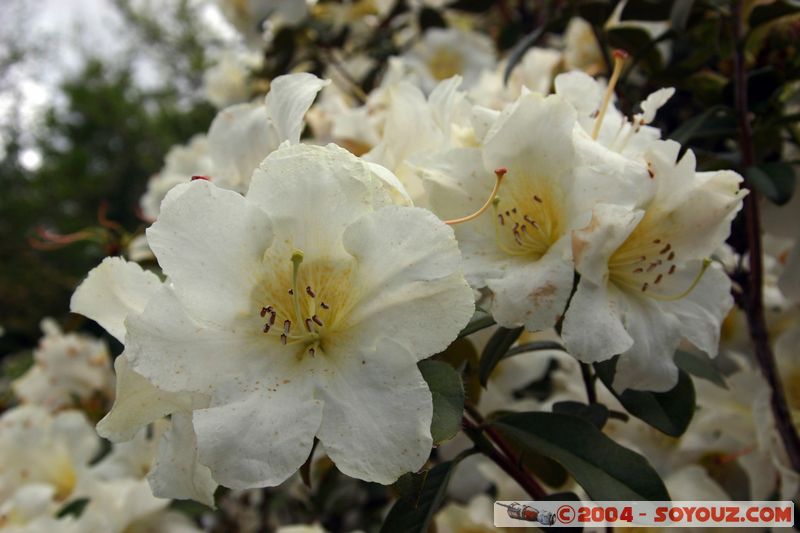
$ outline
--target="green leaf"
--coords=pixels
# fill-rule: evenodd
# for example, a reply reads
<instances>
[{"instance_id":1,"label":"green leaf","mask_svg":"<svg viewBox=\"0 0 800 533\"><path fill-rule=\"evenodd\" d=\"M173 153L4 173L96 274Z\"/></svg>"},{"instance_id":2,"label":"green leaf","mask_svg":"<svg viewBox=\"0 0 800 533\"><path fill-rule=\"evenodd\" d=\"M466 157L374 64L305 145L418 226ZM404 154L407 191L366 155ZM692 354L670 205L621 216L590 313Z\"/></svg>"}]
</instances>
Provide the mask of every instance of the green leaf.
<instances>
[{"instance_id":1,"label":"green leaf","mask_svg":"<svg viewBox=\"0 0 800 533\"><path fill-rule=\"evenodd\" d=\"M469 12L478 13L487 11L495 4L494 0L457 0L447 5L449 9L459 10Z\"/></svg>"},{"instance_id":2,"label":"green leaf","mask_svg":"<svg viewBox=\"0 0 800 533\"><path fill-rule=\"evenodd\" d=\"M609 29L606 33L609 45L613 48L618 48L627 51L633 58L632 65L641 60L645 66L652 71L660 69L662 61L660 54L651 35L645 30L639 27L622 26Z\"/></svg>"},{"instance_id":3,"label":"green leaf","mask_svg":"<svg viewBox=\"0 0 800 533\"><path fill-rule=\"evenodd\" d=\"M691 379L687 373L682 370L678 371L678 382L674 388L665 392L658 392L638 391L629 389L619 395L612 387L618 355L610 360L593 364L596 374L604 384L614 395L629 413L662 432L673 437L678 437L684 433L693 416L695 407L695 390Z\"/></svg>"},{"instance_id":4,"label":"green leaf","mask_svg":"<svg viewBox=\"0 0 800 533\"><path fill-rule=\"evenodd\" d=\"M551 410L555 413L576 416L589 422L599 429L602 429L609 417L609 412L606 406L599 404L586 404L575 401L561 401L554 403Z\"/></svg>"},{"instance_id":5,"label":"green leaf","mask_svg":"<svg viewBox=\"0 0 800 533\"><path fill-rule=\"evenodd\" d=\"M462 338L488 327L495 325L495 322L491 314L481 310L477 310L470 321L459 334L457 338Z\"/></svg>"},{"instance_id":6,"label":"green leaf","mask_svg":"<svg viewBox=\"0 0 800 533\"><path fill-rule=\"evenodd\" d=\"M725 106L717 105L708 109L696 116L686 121L679 127L670 133L669 137L679 143L685 145L691 140L697 137L711 137L717 134L723 134L736 128L735 118L731 109Z\"/></svg>"},{"instance_id":7,"label":"green leaf","mask_svg":"<svg viewBox=\"0 0 800 533\"><path fill-rule=\"evenodd\" d=\"M776 162L771 163L765 163L749 167L745 172L748 184L776 205L783 205L789 202L794 194L795 186L795 176L792 167L786 163Z\"/></svg>"},{"instance_id":8,"label":"green leaf","mask_svg":"<svg viewBox=\"0 0 800 533\"><path fill-rule=\"evenodd\" d=\"M420 12L418 18L420 26L423 31L432 28L446 28L447 24L445 20L437 10L425 6Z\"/></svg>"},{"instance_id":9,"label":"green leaf","mask_svg":"<svg viewBox=\"0 0 800 533\"><path fill-rule=\"evenodd\" d=\"M752 29L758 26L784 16L800 13L800 3L796 0L778 0L776 1L754 7L751 12L748 21L750 28Z\"/></svg>"},{"instance_id":10,"label":"green leaf","mask_svg":"<svg viewBox=\"0 0 800 533\"><path fill-rule=\"evenodd\" d=\"M433 416L431 426L431 433L435 445L452 438L460 429L464 403L464 389L460 375L455 369L445 362L429 359L418 363L419 368L430 389L433 401Z\"/></svg>"},{"instance_id":11,"label":"green leaf","mask_svg":"<svg viewBox=\"0 0 800 533\"><path fill-rule=\"evenodd\" d=\"M381 529L381 533L423 533L427 532L432 519L443 499L451 476L457 461L450 461L438 465L427 471L412 476L416 479L406 480L413 491L413 495L399 498L387 515Z\"/></svg>"},{"instance_id":12,"label":"green leaf","mask_svg":"<svg viewBox=\"0 0 800 533\"><path fill-rule=\"evenodd\" d=\"M62 518L68 516L73 516L77 518L81 516L89 502L89 498L79 498L75 500L68 503L59 510L56 515L56 518Z\"/></svg>"},{"instance_id":13,"label":"green leaf","mask_svg":"<svg viewBox=\"0 0 800 533\"><path fill-rule=\"evenodd\" d=\"M496 366L504 357L511 347L518 339L524 330L522 327L511 329L499 327L489 340L481 355L479 367L479 373L480 383L485 387L488 381L489 376Z\"/></svg>"},{"instance_id":14,"label":"green leaf","mask_svg":"<svg viewBox=\"0 0 800 533\"><path fill-rule=\"evenodd\" d=\"M625 5L620 15L620 20L664 21L670 18L673 3L672 0L629 0Z\"/></svg>"},{"instance_id":15,"label":"green leaf","mask_svg":"<svg viewBox=\"0 0 800 533\"><path fill-rule=\"evenodd\" d=\"M545 25L541 25L527 35L515 45L509 53L508 58L503 77L503 83L506 84L514 68L521 60L529 48L535 45L535 44L544 34L546 27Z\"/></svg>"},{"instance_id":16,"label":"green leaf","mask_svg":"<svg viewBox=\"0 0 800 533\"><path fill-rule=\"evenodd\" d=\"M694 2L694 0L675 0L670 11L670 25L671 29L677 32L683 31L686 27L691 13Z\"/></svg>"},{"instance_id":17,"label":"green leaf","mask_svg":"<svg viewBox=\"0 0 800 533\"><path fill-rule=\"evenodd\" d=\"M678 350L675 354L675 362L678 367L688 373L699 378L704 379L726 389L728 388L722 373L715 367L713 362L707 355Z\"/></svg>"},{"instance_id":18,"label":"green leaf","mask_svg":"<svg viewBox=\"0 0 800 533\"><path fill-rule=\"evenodd\" d=\"M565 467L593 500L670 500L669 495L660 477L644 457L616 443L587 421L574 416L555 413L537 412L509 414L493 421L491 425L512 441L523 447L551 458Z\"/></svg>"},{"instance_id":19,"label":"green leaf","mask_svg":"<svg viewBox=\"0 0 800 533\"><path fill-rule=\"evenodd\" d=\"M580 17L597 27L602 27L608 19L613 11L613 7L608 0L586 0L579 3L577 7L577 12Z\"/></svg>"}]
</instances>

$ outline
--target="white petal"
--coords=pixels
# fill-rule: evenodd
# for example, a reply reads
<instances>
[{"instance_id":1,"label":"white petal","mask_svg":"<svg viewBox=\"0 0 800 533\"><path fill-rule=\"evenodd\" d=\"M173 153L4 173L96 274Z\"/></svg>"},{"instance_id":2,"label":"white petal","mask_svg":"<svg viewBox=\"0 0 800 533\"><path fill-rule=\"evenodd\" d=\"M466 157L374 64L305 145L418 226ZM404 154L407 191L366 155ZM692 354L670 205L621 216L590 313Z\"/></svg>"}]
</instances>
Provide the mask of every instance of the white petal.
<instances>
[{"instance_id":1,"label":"white petal","mask_svg":"<svg viewBox=\"0 0 800 533\"><path fill-rule=\"evenodd\" d=\"M667 391L676 385L678 377L678 370L673 360L674 353L680 343L681 337L679 332L681 325L676 317L663 311L655 301L645 296L640 297L618 294L626 329L634 341L632 348L621 355L617 363L613 388L620 392L628 388L639 390Z\"/></svg>"},{"instance_id":2,"label":"white petal","mask_svg":"<svg viewBox=\"0 0 800 533\"><path fill-rule=\"evenodd\" d=\"M87 277L77 288L71 299L70 311L84 315L97 322L120 342L124 342L125 334L124 320L128 314L141 312L149 299L161 285L159 278L151 272L144 270L137 264L115 256L103 260L101 264L90 271Z\"/></svg>"},{"instance_id":3,"label":"white petal","mask_svg":"<svg viewBox=\"0 0 800 533\"><path fill-rule=\"evenodd\" d=\"M528 331L538 331L552 327L563 313L573 284L573 266L568 249L570 240L566 237L551 246L547 253L537 261L520 261L508 267L503 277L488 279L488 286L494 294L492 313L498 324L508 327L516 327L523 324Z\"/></svg>"},{"instance_id":4,"label":"white petal","mask_svg":"<svg viewBox=\"0 0 800 533\"><path fill-rule=\"evenodd\" d=\"M576 120L575 110L563 99L557 96L544 97L535 93L530 93L521 97L504 111L487 135L484 144L484 160L487 168L494 169L501 167L507 168L510 176L518 175L535 176L540 180L546 180L551 182L569 180L571 176L562 176L573 167L574 151L572 133ZM569 190L569 183L562 183L561 188Z\"/></svg>"},{"instance_id":5,"label":"white petal","mask_svg":"<svg viewBox=\"0 0 800 533\"><path fill-rule=\"evenodd\" d=\"M274 389L256 392L237 402L194 412L194 425L197 436L200 462L210 468L214 479L226 487L240 489L278 485L299 469L309 455L322 415L322 402L313 398L313 391L310 381L300 376L287 384L276 384Z\"/></svg>"},{"instance_id":6,"label":"white petal","mask_svg":"<svg viewBox=\"0 0 800 533\"><path fill-rule=\"evenodd\" d=\"M404 473L418 470L428 458L432 442L430 431L432 415L432 401L430 392L415 363L416 359L400 345L388 339L379 344L375 351L365 350L358 352L326 354L324 361L326 372L321 376L319 393L324 402L323 420L318 435L328 454L342 472L352 477L389 485Z\"/></svg>"},{"instance_id":7,"label":"white petal","mask_svg":"<svg viewBox=\"0 0 800 533\"><path fill-rule=\"evenodd\" d=\"M644 124L648 124L653 121L658 110L675 94L675 88L662 88L650 94L640 105L642 110L641 120Z\"/></svg>"},{"instance_id":8,"label":"white petal","mask_svg":"<svg viewBox=\"0 0 800 533\"><path fill-rule=\"evenodd\" d=\"M346 151L334 145L325 147L304 145L296 145L282 148L271 154L254 174L247 199L265 210L270 216L276 228L281 228L281 237L289 237L294 247L309 255L342 254L341 237L345 228L359 216L376 208L391 203L391 198L383 180L378 177L367 164ZM280 246L283 240L276 238L276 244ZM287 261L292 252L288 250Z\"/></svg>"},{"instance_id":9,"label":"white petal","mask_svg":"<svg viewBox=\"0 0 800 533\"><path fill-rule=\"evenodd\" d=\"M194 407L205 406L208 400L197 394L183 394L164 391L157 388L145 378L131 369L127 356L123 353L114 362L117 379L117 395L111 410L97 425L97 430L100 435L114 442L129 441L144 426L168 414L178 411L189 410Z\"/></svg>"},{"instance_id":10,"label":"white petal","mask_svg":"<svg viewBox=\"0 0 800 533\"><path fill-rule=\"evenodd\" d=\"M278 144L287 140L293 144L298 143L304 126L304 117L319 91L331 82L327 80L322 80L310 73L296 73L280 76L273 79L270 85L270 90L265 99L266 112L270 123L274 128Z\"/></svg>"},{"instance_id":11,"label":"white petal","mask_svg":"<svg viewBox=\"0 0 800 533\"><path fill-rule=\"evenodd\" d=\"M664 302L663 306L665 310L675 315L681 322L681 336L712 357L717 354L721 325L734 303L730 293L731 287L730 279L718 265L712 265L707 269L698 283L686 297L673 301ZM698 264L688 270L694 274L701 268Z\"/></svg>"},{"instance_id":12,"label":"white petal","mask_svg":"<svg viewBox=\"0 0 800 533\"><path fill-rule=\"evenodd\" d=\"M222 397L238 390L248 390L259 377L268 377L284 368L280 363L285 360L279 343L262 335L257 320L223 328L191 317L170 288L166 287L155 296L142 314L131 317L127 320L128 332L126 351L132 369L143 376L159 389L176 392L185 391ZM252 325L252 332L245 328Z\"/></svg>"},{"instance_id":13,"label":"white petal","mask_svg":"<svg viewBox=\"0 0 800 533\"><path fill-rule=\"evenodd\" d=\"M169 278L181 300L199 316L223 322L249 310L251 292L258 279L262 256L272 241L272 226L266 214L248 202L238 193L221 189L206 181L198 180L170 195L163 205L159 218L147 231L148 241L165 273Z\"/></svg>"},{"instance_id":14,"label":"white petal","mask_svg":"<svg viewBox=\"0 0 800 533\"><path fill-rule=\"evenodd\" d=\"M587 279L582 278L572 299L563 325L562 336L569 353L581 361L587 363L605 360L631 348L633 340L623 326L615 302L610 300L606 284L598 285Z\"/></svg>"},{"instance_id":15,"label":"white petal","mask_svg":"<svg viewBox=\"0 0 800 533\"><path fill-rule=\"evenodd\" d=\"M348 318L347 326L363 346L373 348L381 337L388 337L405 347L419 360L438 352L447 347L469 320L474 311L473 295L461 272L459 250L451 229L425 209L389 206L361 218L348 227L343 238L345 249L359 261L356 274L360 282L353 311Z\"/></svg>"},{"instance_id":16,"label":"white petal","mask_svg":"<svg viewBox=\"0 0 800 533\"><path fill-rule=\"evenodd\" d=\"M218 484L212 479L209 468L197 462L197 443L191 415L187 413L174 413L171 418L171 425L159 444L158 453L153 467L148 476L148 480L155 496L160 498L191 499L214 508L214 493Z\"/></svg>"},{"instance_id":17,"label":"white petal","mask_svg":"<svg viewBox=\"0 0 800 533\"><path fill-rule=\"evenodd\" d=\"M265 106L258 104L247 103L234 105L219 112L212 123L208 133L208 141L209 151L213 164L212 180L224 187L242 192L247 189L247 184L253 171L266 156L280 145L275 132L269 123L269 119Z\"/></svg>"},{"instance_id":18,"label":"white petal","mask_svg":"<svg viewBox=\"0 0 800 533\"><path fill-rule=\"evenodd\" d=\"M618 248L629 236L644 216L644 212L617 205L605 204L597 204L592 211L592 219L588 227L572 232L572 252L576 269L582 276L598 285L605 285L608 281L608 264L611 257Z\"/></svg>"}]
</instances>

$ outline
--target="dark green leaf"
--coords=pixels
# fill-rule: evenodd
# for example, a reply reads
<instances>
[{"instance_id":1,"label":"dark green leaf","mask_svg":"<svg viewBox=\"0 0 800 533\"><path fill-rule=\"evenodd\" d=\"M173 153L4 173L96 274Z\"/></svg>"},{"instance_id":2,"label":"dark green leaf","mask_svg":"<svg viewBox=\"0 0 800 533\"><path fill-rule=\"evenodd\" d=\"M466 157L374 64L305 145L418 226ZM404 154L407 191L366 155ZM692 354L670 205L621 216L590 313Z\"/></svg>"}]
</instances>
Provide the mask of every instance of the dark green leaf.
<instances>
[{"instance_id":1,"label":"dark green leaf","mask_svg":"<svg viewBox=\"0 0 800 533\"><path fill-rule=\"evenodd\" d=\"M80 498L70 502L64 506L57 512L56 517L61 518L68 516L73 516L77 518L81 516L89 502L89 498Z\"/></svg>"},{"instance_id":2,"label":"dark green leaf","mask_svg":"<svg viewBox=\"0 0 800 533\"><path fill-rule=\"evenodd\" d=\"M551 458L566 468L593 500L670 500L669 496L661 479L644 457L616 443L589 422L575 416L541 412L527 412L507 415L493 421L491 425L516 444Z\"/></svg>"},{"instance_id":3,"label":"dark green leaf","mask_svg":"<svg viewBox=\"0 0 800 533\"><path fill-rule=\"evenodd\" d=\"M653 70L660 68L661 64L661 57L653 39L649 33L642 28L638 27L621 26L610 29L606 32L609 45L613 48L617 48L627 51L633 58L633 63L641 61L648 69Z\"/></svg>"},{"instance_id":4,"label":"dark green leaf","mask_svg":"<svg viewBox=\"0 0 800 533\"><path fill-rule=\"evenodd\" d=\"M445 20L437 10L426 7L421 10L419 14L419 21L420 27L424 30L431 28L446 28L447 24Z\"/></svg>"},{"instance_id":5,"label":"dark green leaf","mask_svg":"<svg viewBox=\"0 0 800 533\"><path fill-rule=\"evenodd\" d=\"M459 334L457 338L462 338L478 331L494 325L495 321L491 315L481 310L477 310L470 321Z\"/></svg>"},{"instance_id":6,"label":"dark green leaf","mask_svg":"<svg viewBox=\"0 0 800 533\"><path fill-rule=\"evenodd\" d=\"M460 375L454 368L445 362L430 359L421 361L418 365L423 377L429 386L433 401L433 416L431 426L431 432L434 443L438 444L453 437L460 429L464 403L464 389Z\"/></svg>"},{"instance_id":7,"label":"dark green leaf","mask_svg":"<svg viewBox=\"0 0 800 533\"><path fill-rule=\"evenodd\" d=\"M575 401L562 401L554 403L551 410L555 413L564 414L579 417L591 423L599 429L602 429L609 417L609 411L603 404L586 404Z\"/></svg>"},{"instance_id":8,"label":"dark green leaf","mask_svg":"<svg viewBox=\"0 0 800 533\"><path fill-rule=\"evenodd\" d=\"M485 387L491 373L500 360L502 360L511 347L518 339L524 330L522 327L511 329L499 327L489 340L481 355L479 367L479 376L481 384Z\"/></svg>"},{"instance_id":9,"label":"dark green leaf","mask_svg":"<svg viewBox=\"0 0 800 533\"><path fill-rule=\"evenodd\" d=\"M596 374L604 384L614 395L630 414L642 420L665 434L675 437L682 435L685 431L694 414L695 402L695 391L691 379L686 372L679 370L678 375L678 382L674 388L665 392L658 392L638 391L629 389L621 394L617 393L612 387L616 364L618 356L606 361L593 364Z\"/></svg>"},{"instance_id":10,"label":"dark green leaf","mask_svg":"<svg viewBox=\"0 0 800 533\"><path fill-rule=\"evenodd\" d=\"M694 0L675 0L672 6L670 14L670 28L677 32L683 31L686 27L691 13L694 2Z\"/></svg>"},{"instance_id":11,"label":"dark green leaf","mask_svg":"<svg viewBox=\"0 0 800 533\"><path fill-rule=\"evenodd\" d=\"M412 475L417 479L409 480L410 486L419 488L412 495L399 498L388 514L381 528L381 533L426 533L434 514L440 505L444 497L447 486L457 461L452 461L440 464L427 471Z\"/></svg>"},{"instance_id":12,"label":"dark green leaf","mask_svg":"<svg viewBox=\"0 0 800 533\"><path fill-rule=\"evenodd\" d=\"M544 35L545 25L542 25L531 32L515 45L509 53L507 62L504 73L503 80L504 84L506 84L514 68L522 59L529 48L535 45L538 40Z\"/></svg>"},{"instance_id":13,"label":"dark green leaf","mask_svg":"<svg viewBox=\"0 0 800 533\"><path fill-rule=\"evenodd\" d=\"M621 20L665 21L670 18L673 0L629 0L625 5L620 15Z\"/></svg>"},{"instance_id":14,"label":"dark green leaf","mask_svg":"<svg viewBox=\"0 0 800 533\"><path fill-rule=\"evenodd\" d=\"M708 137L715 132L723 132L734 129L736 125L732 110L722 105L717 105L708 109L686 121L680 126L670 133L669 137L679 143L685 145L691 140L697 137Z\"/></svg>"},{"instance_id":15,"label":"dark green leaf","mask_svg":"<svg viewBox=\"0 0 800 533\"><path fill-rule=\"evenodd\" d=\"M723 388L727 389L727 385L721 372L714 365L713 361L706 354L700 354L678 350L675 354L675 363L679 368L692 375L709 381Z\"/></svg>"},{"instance_id":16,"label":"dark green leaf","mask_svg":"<svg viewBox=\"0 0 800 533\"><path fill-rule=\"evenodd\" d=\"M450 3L447 7L451 9L464 11L477 13L487 11L493 6L494 2L493 0L457 0Z\"/></svg>"},{"instance_id":17,"label":"dark green leaf","mask_svg":"<svg viewBox=\"0 0 800 533\"><path fill-rule=\"evenodd\" d=\"M785 163L776 162L772 163L765 163L747 168L745 173L749 186L762 194L773 203L777 205L784 205L791 199L794 193L795 185L795 176L792 167Z\"/></svg>"},{"instance_id":18,"label":"dark green leaf","mask_svg":"<svg viewBox=\"0 0 800 533\"><path fill-rule=\"evenodd\" d=\"M751 12L748 21L751 29L763 24L784 16L800 13L800 3L796 0L775 0L777 1L755 6Z\"/></svg>"},{"instance_id":19,"label":"dark green leaf","mask_svg":"<svg viewBox=\"0 0 800 533\"><path fill-rule=\"evenodd\" d=\"M577 7L578 15L593 25L598 27L602 27L608 19L613 11L613 7L609 1L605 0L587 0L579 3Z\"/></svg>"}]
</instances>

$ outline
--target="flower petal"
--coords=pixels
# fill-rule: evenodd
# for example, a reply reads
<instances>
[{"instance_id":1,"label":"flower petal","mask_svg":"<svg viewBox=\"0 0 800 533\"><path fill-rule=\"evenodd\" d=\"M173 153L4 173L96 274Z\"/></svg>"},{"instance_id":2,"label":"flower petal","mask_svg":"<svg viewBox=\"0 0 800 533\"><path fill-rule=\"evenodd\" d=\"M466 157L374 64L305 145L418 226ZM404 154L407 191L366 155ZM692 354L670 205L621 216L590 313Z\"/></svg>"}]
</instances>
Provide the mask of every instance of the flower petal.
<instances>
[{"instance_id":1,"label":"flower petal","mask_svg":"<svg viewBox=\"0 0 800 533\"><path fill-rule=\"evenodd\" d=\"M129 441L144 426L168 414L207 405L208 399L199 394L183 394L164 391L157 388L145 378L131 369L127 356L123 353L114 362L117 377L116 396L112 409L97 425L97 433L113 442Z\"/></svg>"},{"instance_id":2,"label":"flower petal","mask_svg":"<svg viewBox=\"0 0 800 533\"><path fill-rule=\"evenodd\" d=\"M317 434L329 456L344 474L364 480L390 484L405 472L418 470L428 458L432 444L430 429L432 414L432 401L430 392L416 365L414 356L394 340L386 339L380 343L374 351L362 348L359 352L325 354L323 375L320 380L318 393L324 401L322 424Z\"/></svg>"},{"instance_id":3,"label":"flower petal","mask_svg":"<svg viewBox=\"0 0 800 533\"><path fill-rule=\"evenodd\" d=\"M144 270L137 264L118 257L108 257L98 266L91 270L86 279L78 287L71 298L70 307L71 312L80 313L97 322L120 342L124 342L125 330L124 320L128 314L141 312L149 299L161 285L159 278L151 272Z\"/></svg>"},{"instance_id":4,"label":"flower petal","mask_svg":"<svg viewBox=\"0 0 800 533\"><path fill-rule=\"evenodd\" d=\"M171 192L163 204L159 218L147 231L148 240L164 272L169 278L181 300L199 317L224 323L249 310L251 292L259 277L262 255L272 242L272 225L267 215L236 192L221 189L206 181L198 180Z\"/></svg>"},{"instance_id":5,"label":"flower petal","mask_svg":"<svg viewBox=\"0 0 800 533\"><path fill-rule=\"evenodd\" d=\"M331 82L327 80L323 80L309 73L296 73L276 77L270 84L270 90L265 99L267 117L275 132L278 145L287 140L293 144L298 143L304 126L304 117L319 91Z\"/></svg>"},{"instance_id":6,"label":"flower petal","mask_svg":"<svg viewBox=\"0 0 800 533\"><path fill-rule=\"evenodd\" d=\"M153 468L147 476L154 496L162 498L183 499L192 499L214 508L214 493L218 485L212 478L209 468L197 462L197 441L190 413L177 412L172 415L170 427L161 439Z\"/></svg>"},{"instance_id":7,"label":"flower petal","mask_svg":"<svg viewBox=\"0 0 800 533\"><path fill-rule=\"evenodd\" d=\"M246 396L239 401L194 412L194 425L197 436L200 462L209 467L215 480L226 487L240 489L278 485L299 469L309 454L322 417L322 401L313 398L313 389L310 380L295 379L289 384L277 385L271 390L264 390Z\"/></svg>"},{"instance_id":8,"label":"flower petal","mask_svg":"<svg viewBox=\"0 0 800 533\"><path fill-rule=\"evenodd\" d=\"M572 289L574 272L569 250L569 239L565 237L551 246L547 253L536 262L518 261L507 269L503 277L488 279L488 286L494 294L492 313L498 324L507 327L516 327L523 324L528 331L538 331L552 327L558 320L563 312Z\"/></svg>"},{"instance_id":9,"label":"flower petal","mask_svg":"<svg viewBox=\"0 0 800 533\"><path fill-rule=\"evenodd\" d=\"M345 249L358 260L356 275L359 280L358 294L347 323L351 335L356 335L363 346L374 348L381 337L388 337L405 347L419 360L447 348L474 313L473 293L461 274L459 250L451 229L426 209L389 206L376 212L363 216L347 228L343 238Z\"/></svg>"}]
</instances>

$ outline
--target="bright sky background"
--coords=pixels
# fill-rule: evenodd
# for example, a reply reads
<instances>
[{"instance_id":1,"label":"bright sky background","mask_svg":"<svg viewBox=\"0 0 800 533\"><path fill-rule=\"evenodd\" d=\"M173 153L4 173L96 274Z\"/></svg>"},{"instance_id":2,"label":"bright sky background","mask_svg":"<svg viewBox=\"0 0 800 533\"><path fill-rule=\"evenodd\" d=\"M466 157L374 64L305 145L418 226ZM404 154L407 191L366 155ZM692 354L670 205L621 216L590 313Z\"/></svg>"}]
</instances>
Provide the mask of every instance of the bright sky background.
<instances>
[{"instance_id":1,"label":"bright sky background","mask_svg":"<svg viewBox=\"0 0 800 533\"><path fill-rule=\"evenodd\" d=\"M86 57L90 55L108 62L119 60L128 45L135 37L110 0L0 0L0 66L9 52L8 41L32 52L23 60L0 74L0 128L11 122L16 115L25 130L35 131L44 111L53 105L58 106L61 102L58 86L65 77L79 72ZM158 86L161 82L157 65L143 56L133 63L134 81L145 87ZM219 38L225 34L226 24L213 3L206 0L196 0L204 20ZM36 153L23 153L23 164L36 167ZM139 4L157 5L171 0L138 0ZM0 141L0 160L4 156Z\"/></svg>"}]
</instances>

